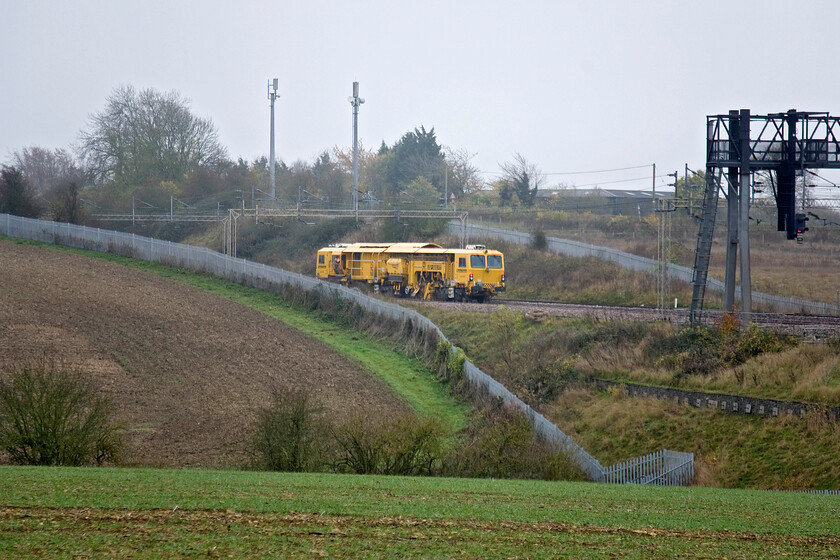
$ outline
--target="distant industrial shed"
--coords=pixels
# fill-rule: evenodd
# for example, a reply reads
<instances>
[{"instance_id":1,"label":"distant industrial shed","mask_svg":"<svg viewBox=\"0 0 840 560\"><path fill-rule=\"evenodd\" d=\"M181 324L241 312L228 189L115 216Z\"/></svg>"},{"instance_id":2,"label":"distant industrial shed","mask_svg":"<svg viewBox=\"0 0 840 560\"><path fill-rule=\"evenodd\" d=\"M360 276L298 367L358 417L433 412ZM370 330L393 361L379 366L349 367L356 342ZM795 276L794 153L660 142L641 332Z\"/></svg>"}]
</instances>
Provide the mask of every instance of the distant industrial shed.
<instances>
[{"instance_id":1,"label":"distant industrial shed","mask_svg":"<svg viewBox=\"0 0 840 560\"><path fill-rule=\"evenodd\" d=\"M643 216L651 214L654 208L653 200L673 198L673 193L669 191L658 191L654 193L650 190L612 189L588 188L584 189L574 188L563 188L561 189L542 189L537 192L537 203L542 206L547 206L553 209L569 211L589 211L600 214L625 215L639 215Z\"/></svg>"}]
</instances>

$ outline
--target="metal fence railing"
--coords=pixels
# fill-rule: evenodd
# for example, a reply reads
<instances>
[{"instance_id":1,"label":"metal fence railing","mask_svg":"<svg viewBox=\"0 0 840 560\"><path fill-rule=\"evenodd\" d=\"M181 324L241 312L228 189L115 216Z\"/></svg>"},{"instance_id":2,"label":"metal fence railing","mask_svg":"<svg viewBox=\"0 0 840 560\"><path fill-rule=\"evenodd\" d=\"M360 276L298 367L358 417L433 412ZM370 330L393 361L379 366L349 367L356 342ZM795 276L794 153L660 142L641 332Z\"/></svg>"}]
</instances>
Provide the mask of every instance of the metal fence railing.
<instances>
[{"instance_id":1,"label":"metal fence railing","mask_svg":"<svg viewBox=\"0 0 840 560\"><path fill-rule=\"evenodd\" d=\"M576 241L552 237L546 237L547 248L554 253L572 257L592 257L614 262L625 269L652 274L657 274L659 270L659 261L610 248L592 245ZM753 291L752 296L753 303L781 313L797 313L817 315L840 315L840 305L817 302L788 297L777 296ZM453 235L461 235L465 226L467 237L473 236L480 239L493 238L516 244L529 245L533 240L532 234L498 228L477 224L462 225L460 221L449 223L449 232ZM691 284L693 280L693 268L668 263L668 274L670 278ZM724 282L713 278L707 278L707 289L722 293L724 289ZM740 286L736 286L736 297L740 297Z\"/></svg>"},{"instance_id":2,"label":"metal fence railing","mask_svg":"<svg viewBox=\"0 0 840 560\"><path fill-rule=\"evenodd\" d=\"M694 458L692 453L685 453L663 449L656 452L611 466L604 469L604 483L666 485L670 486L690 484L694 474Z\"/></svg>"},{"instance_id":3,"label":"metal fence railing","mask_svg":"<svg viewBox=\"0 0 840 560\"><path fill-rule=\"evenodd\" d=\"M367 311L404 323L411 322L413 327L433 331L441 339L449 343L442 331L430 320L416 311L369 296L359 291L304 275L228 256L209 249L108 230L0 214L0 234L8 236L104 252L129 252L135 258L210 274L247 285L288 284L306 290L317 290L353 301ZM475 387L501 399L510 406L517 408L526 415L538 433L567 453L592 481L605 482L605 471L601 464L567 435L497 381L470 362L464 361L464 374ZM691 475L675 477L664 471L657 476L666 480L680 480L682 485L690 482ZM623 482L642 482L629 476ZM693 454L682 454L692 457L690 472L693 473ZM662 464L666 470L671 468L671 464Z\"/></svg>"}]
</instances>

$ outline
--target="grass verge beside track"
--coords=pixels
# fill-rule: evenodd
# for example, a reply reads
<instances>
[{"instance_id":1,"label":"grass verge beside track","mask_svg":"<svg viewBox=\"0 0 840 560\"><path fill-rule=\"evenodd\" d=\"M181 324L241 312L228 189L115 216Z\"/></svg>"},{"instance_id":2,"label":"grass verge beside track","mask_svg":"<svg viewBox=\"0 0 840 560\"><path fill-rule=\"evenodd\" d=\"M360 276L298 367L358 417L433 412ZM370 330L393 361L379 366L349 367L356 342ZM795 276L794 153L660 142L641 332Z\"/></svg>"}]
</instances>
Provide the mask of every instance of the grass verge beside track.
<instances>
[{"instance_id":1,"label":"grass verge beside track","mask_svg":"<svg viewBox=\"0 0 840 560\"><path fill-rule=\"evenodd\" d=\"M129 557L133 558L236 557L426 558L477 557L502 558L773 558L777 557L828 558L840 554L837 517L840 496L690 488L673 488L553 482L174 470L0 467L0 557L11 558Z\"/></svg>"}]
</instances>

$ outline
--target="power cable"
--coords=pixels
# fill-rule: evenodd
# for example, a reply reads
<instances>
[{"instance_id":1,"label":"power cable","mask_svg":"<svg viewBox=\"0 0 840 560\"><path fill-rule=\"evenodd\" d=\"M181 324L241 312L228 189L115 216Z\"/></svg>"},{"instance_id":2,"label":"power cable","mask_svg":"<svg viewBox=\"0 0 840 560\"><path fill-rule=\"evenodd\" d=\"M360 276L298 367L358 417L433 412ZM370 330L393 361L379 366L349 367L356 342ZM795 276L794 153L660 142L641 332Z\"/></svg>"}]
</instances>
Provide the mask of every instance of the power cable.
<instances>
[{"instance_id":1,"label":"power cable","mask_svg":"<svg viewBox=\"0 0 840 560\"><path fill-rule=\"evenodd\" d=\"M647 168L651 168L651 164L645 164L647 165L642 165L619 168L596 170L583 171L563 172L550 172L542 173L542 175L552 176L557 175L574 175L593 174L614 172ZM479 173L491 175L503 175L503 172L487 171L481 171Z\"/></svg>"}]
</instances>

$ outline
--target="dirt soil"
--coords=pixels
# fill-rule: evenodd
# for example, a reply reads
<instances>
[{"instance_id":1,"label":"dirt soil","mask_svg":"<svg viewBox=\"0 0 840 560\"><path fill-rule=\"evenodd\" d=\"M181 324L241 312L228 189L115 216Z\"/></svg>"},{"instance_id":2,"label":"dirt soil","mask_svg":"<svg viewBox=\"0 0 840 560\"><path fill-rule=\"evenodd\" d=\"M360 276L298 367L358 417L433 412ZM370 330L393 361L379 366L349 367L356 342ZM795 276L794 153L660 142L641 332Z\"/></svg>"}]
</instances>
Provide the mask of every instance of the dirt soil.
<instances>
[{"instance_id":1,"label":"dirt soil","mask_svg":"<svg viewBox=\"0 0 840 560\"><path fill-rule=\"evenodd\" d=\"M532 558L580 557L591 558L680 558L685 559L779 557L812 558L837 558L840 538L832 535L761 534L723 530L676 530L654 527L628 528L587 523L582 525L550 522L492 521L452 518L385 517L298 512L284 514L226 510L69 508L0 507L0 530L7 528L15 558L39 558L63 553L84 557L121 557L156 558L209 557L359 558L382 557L420 558L443 557L483 557ZM29 534L38 535L24 541Z\"/></svg>"},{"instance_id":2,"label":"dirt soil","mask_svg":"<svg viewBox=\"0 0 840 560\"><path fill-rule=\"evenodd\" d=\"M247 458L244 445L258 410L268 404L273 390L305 389L311 391L334 419L369 410L384 414L407 408L385 384L358 363L348 360L319 341L276 320L214 294L126 266L42 248L0 240L0 375L16 364L33 361L61 362L89 376L114 403L118 419L126 431L123 464L143 466L202 467L242 466Z\"/></svg>"}]
</instances>

